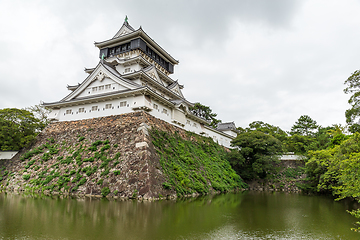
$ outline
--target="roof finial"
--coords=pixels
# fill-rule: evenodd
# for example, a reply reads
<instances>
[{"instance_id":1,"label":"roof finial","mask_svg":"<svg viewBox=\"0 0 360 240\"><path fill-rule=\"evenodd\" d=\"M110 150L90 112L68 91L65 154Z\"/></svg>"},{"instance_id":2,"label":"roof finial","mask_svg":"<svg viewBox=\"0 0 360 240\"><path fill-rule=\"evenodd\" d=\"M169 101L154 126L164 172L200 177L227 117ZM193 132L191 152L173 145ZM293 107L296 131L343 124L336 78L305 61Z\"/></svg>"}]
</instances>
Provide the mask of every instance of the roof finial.
<instances>
[{"instance_id":1,"label":"roof finial","mask_svg":"<svg viewBox=\"0 0 360 240\"><path fill-rule=\"evenodd\" d=\"M128 18L126 14L125 21L127 24L128 22Z\"/></svg>"},{"instance_id":2,"label":"roof finial","mask_svg":"<svg viewBox=\"0 0 360 240\"><path fill-rule=\"evenodd\" d=\"M102 53L101 59L104 60L105 55L106 54Z\"/></svg>"}]
</instances>

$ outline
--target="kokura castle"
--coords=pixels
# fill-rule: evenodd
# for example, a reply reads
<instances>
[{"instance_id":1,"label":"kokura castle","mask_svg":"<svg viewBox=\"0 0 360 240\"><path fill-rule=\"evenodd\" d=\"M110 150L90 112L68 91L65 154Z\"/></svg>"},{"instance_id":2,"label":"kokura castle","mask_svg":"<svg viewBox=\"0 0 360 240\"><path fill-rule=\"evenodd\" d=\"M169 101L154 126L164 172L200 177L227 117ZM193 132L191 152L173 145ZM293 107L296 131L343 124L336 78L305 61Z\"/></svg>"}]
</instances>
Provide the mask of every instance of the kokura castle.
<instances>
[{"instance_id":1,"label":"kokura castle","mask_svg":"<svg viewBox=\"0 0 360 240\"><path fill-rule=\"evenodd\" d=\"M100 50L100 60L97 66L93 68L86 68L85 72L89 74L82 84L66 86L71 92L59 102L43 103L43 106L52 110L49 117L53 121L71 121L130 113L136 111L145 111L154 116L178 127L204 136L210 137L216 142L226 147L230 147L230 141L237 136L237 131L234 123L220 123L216 129L208 126L208 121L192 114L189 108L195 105L185 98L182 92L183 86L178 81L174 81L170 76L174 71L174 66L180 63L144 32L141 27L136 30L130 26L126 18L125 22L113 38L100 42L95 42L95 46Z\"/></svg>"}]
</instances>

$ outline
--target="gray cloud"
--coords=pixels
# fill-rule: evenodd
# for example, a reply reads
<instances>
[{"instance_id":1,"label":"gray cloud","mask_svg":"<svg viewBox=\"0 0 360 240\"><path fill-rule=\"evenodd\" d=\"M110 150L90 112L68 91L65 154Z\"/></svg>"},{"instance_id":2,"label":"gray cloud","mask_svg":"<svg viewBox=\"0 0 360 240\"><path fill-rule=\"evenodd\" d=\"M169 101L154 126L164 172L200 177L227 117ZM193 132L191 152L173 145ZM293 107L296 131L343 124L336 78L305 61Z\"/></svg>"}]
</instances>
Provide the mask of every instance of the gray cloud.
<instances>
[{"instance_id":1,"label":"gray cloud","mask_svg":"<svg viewBox=\"0 0 360 240\"><path fill-rule=\"evenodd\" d=\"M125 15L128 15L130 24L136 29L141 25L148 34L180 62L173 77L185 85L184 94L191 101L210 105L223 121L235 121L237 125L244 127L252 121L261 120L281 127L288 131L300 115L307 114L325 126L335 123L344 123L344 113L347 107L347 97L342 91L343 83L350 74L358 68L358 59L360 31L359 1L347 0L340 3L332 0L302 1L235 0L215 1L150 1L140 0L135 2L106 0L101 2L97 1L29 1L16 0L0 2L0 108L11 107L26 107L36 104L41 100L48 102L61 100L67 93L66 84L75 84L82 81L86 76L82 68L95 66L98 61L98 49L94 47L93 42L111 38L122 25Z\"/></svg>"}]
</instances>

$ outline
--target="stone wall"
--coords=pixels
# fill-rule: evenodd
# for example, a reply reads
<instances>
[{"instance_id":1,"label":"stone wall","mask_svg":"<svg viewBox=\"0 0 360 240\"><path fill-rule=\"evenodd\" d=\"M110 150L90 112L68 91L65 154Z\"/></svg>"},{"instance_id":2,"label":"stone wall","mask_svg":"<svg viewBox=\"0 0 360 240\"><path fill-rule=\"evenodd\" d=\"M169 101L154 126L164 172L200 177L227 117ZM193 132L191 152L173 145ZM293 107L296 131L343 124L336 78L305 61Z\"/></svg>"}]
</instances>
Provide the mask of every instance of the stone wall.
<instances>
[{"instance_id":1,"label":"stone wall","mask_svg":"<svg viewBox=\"0 0 360 240\"><path fill-rule=\"evenodd\" d=\"M100 196L102 189L109 188L110 192L108 196L118 198L141 197L145 199L157 198L161 196L168 197L176 196L174 190L165 190L161 184L165 181L157 155L148 133L148 127L155 127L160 130L170 132L176 132L181 136L186 137L186 132L183 130L156 118L144 112L134 112L134 113L68 122L54 122L48 125L38 136L36 142L32 145L31 150L42 148L42 152L22 161L20 156L24 154L25 150L10 161L4 161L0 163L0 175L3 179L0 183L3 189L15 191L31 190L48 192L54 194L68 194ZM99 145L96 151L89 150L95 141L109 141ZM69 180L58 190L60 176ZM95 172L89 175L86 171L81 170L98 168ZM38 182L48 178L52 180L46 184L40 184ZM67 158L71 159L71 163L61 163L61 159ZM83 178L86 183L80 184ZM77 186L77 190L70 191ZM89 161L93 157L95 161ZM77 175L80 179L76 181Z\"/></svg>"}]
</instances>

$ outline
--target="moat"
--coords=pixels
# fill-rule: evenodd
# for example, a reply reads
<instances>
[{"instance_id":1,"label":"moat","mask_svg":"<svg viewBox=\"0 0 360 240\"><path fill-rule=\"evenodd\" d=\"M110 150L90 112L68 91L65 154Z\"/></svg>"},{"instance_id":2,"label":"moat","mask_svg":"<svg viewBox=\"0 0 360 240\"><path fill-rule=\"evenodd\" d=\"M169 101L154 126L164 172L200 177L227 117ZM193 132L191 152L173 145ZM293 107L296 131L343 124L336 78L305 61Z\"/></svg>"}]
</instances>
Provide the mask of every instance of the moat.
<instances>
[{"instance_id":1,"label":"moat","mask_svg":"<svg viewBox=\"0 0 360 240\"><path fill-rule=\"evenodd\" d=\"M82 199L64 199L52 197L8 194L0 193L0 239L359 239L359 234L351 231L350 228L355 226L356 219L345 212L356 207L354 203L345 201L337 202L328 197L274 192L250 192L233 193L172 201L168 200L151 202L123 201L96 200L88 198Z\"/></svg>"}]
</instances>

